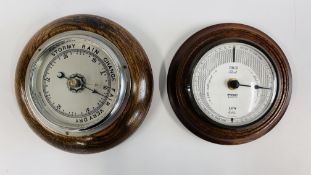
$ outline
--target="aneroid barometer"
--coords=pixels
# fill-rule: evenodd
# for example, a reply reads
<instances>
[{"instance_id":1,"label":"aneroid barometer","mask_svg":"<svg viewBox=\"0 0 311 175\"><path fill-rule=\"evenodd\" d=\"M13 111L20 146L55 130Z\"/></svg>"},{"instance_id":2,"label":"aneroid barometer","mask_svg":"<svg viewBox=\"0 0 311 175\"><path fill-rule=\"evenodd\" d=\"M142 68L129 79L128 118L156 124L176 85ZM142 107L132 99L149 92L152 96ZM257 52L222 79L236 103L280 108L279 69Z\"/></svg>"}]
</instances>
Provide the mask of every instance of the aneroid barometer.
<instances>
[{"instance_id":1,"label":"aneroid barometer","mask_svg":"<svg viewBox=\"0 0 311 175\"><path fill-rule=\"evenodd\" d=\"M203 29L192 36L180 47L171 64L168 75L168 93L171 104L176 114L183 124L195 134L202 138L212 142L223 144L238 144L251 141L265 134L276 125L283 115L289 103L291 92L291 71L285 55L277 44L268 36L262 32L252 27L240 24L219 24Z\"/></svg>"},{"instance_id":2,"label":"aneroid barometer","mask_svg":"<svg viewBox=\"0 0 311 175\"><path fill-rule=\"evenodd\" d=\"M107 19L101 17L88 15L75 15L59 19L49 24L36 33L25 48L18 63L16 74L16 90L17 98L23 114L31 127L42 137L50 143L60 148L74 152L94 152L107 149L119 143L126 138L140 125L148 110L150 103L152 91L152 74L148 59L144 51L137 41L127 31L117 24Z\"/></svg>"}]
</instances>

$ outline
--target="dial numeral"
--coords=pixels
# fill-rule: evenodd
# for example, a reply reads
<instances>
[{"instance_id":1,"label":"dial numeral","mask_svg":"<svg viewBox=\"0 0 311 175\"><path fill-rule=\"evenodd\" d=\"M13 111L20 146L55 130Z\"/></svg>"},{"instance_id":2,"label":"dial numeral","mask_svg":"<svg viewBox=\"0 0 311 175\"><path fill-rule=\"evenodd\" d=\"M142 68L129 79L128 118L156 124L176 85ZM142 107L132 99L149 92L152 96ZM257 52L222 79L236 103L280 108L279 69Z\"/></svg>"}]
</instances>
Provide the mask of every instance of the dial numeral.
<instances>
[{"instance_id":1,"label":"dial numeral","mask_svg":"<svg viewBox=\"0 0 311 175\"><path fill-rule=\"evenodd\" d=\"M96 63L97 59L96 58L92 58L92 62L95 63Z\"/></svg>"}]
</instances>

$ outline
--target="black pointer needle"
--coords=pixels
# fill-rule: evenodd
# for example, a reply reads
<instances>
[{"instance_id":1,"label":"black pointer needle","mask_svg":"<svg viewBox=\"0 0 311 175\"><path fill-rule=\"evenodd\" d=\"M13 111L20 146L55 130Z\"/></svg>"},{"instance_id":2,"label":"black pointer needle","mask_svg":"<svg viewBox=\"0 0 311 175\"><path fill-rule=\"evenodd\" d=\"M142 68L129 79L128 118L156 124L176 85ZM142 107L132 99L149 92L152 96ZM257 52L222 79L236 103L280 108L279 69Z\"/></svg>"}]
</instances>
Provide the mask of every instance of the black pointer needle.
<instances>
[{"instance_id":1,"label":"black pointer needle","mask_svg":"<svg viewBox=\"0 0 311 175\"><path fill-rule=\"evenodd\" d=\"M104 97L108 99L109 99L107 95L104 95L100 93L96 90L95 89L91 91L93 92L91 93L95 93ZM89 89L89 88L88 87L88 89Z\"/></svg>"},{"instance_id":2,"label":"black pointer needle","mask_svg":"<svg viewBox=\"0 0 311 175\"><path fill-rule=\"evenodd\" d=\"M66 77L64 72L58 72L60 73L56 76L59 78L62 78L69 79Z\"/></svg>"},{"instance_id":3,"label":"black pointer needle","mask_svg":"<svg viewBox=\"0 0 311 175\"><path fill-rule=\"evenodd\" d=\"M270 89L272 88L263 87L256 85L253 87L256 89Z\"/></svg>"},{"instance_id":4,"label":"black pointer needle","mask_svg":"<svg viewBox=\"0 0 311 175\"><path fill-rule=\"evenodd\" d=\"M93 89L92 89L88 87L84 84L83 83L83 87L91 91L93 91L91 92L105 97L106 97L106 96L98 92L97 90ZM61 79L62 78L64 78L68 80L69 78L66 77L64 72L58 72L60 73L56 76Z\"/></svg>"},{"instance_id":5,"label":"black pointer needle","mask_svg":"<svg viewBox=\"0 0 311 175\"><path fill-rule=\"evenodd\" d=\"M250 87L252 86L241 84L240 84L238 80L234 79L230 79L227 83L229 89L236 89L240 86Z\"/></svg>"},{"instance_id":6,"label":"black pointer needle","mask_svg":"<svg viewBox=\"0 0 311 175\"><path fill-rule=\"evenodd\" d=\"M260 85L255 85L254 88L257 89L272 89L270 88L264 87L258 86ZM251 87L250 85L239 84L240 86Z\"/></svg>"},{"instance_id":7,"label":"black pointer needle","mask_svg":"<svg viewBox=\"0 0 311 175\"><path fill-rule=\"evenodd\" d=\"M100 93L95 89L92 89L84 85L83 85L85 88L91 91L93 91L91 92L99 95L100 95L104 97L106 97L106 96Z\"/></svg>"},{"instance_id":8,"label":"black pointer needle","mask_svg":"<svg viewBox=\"0 0 311 175\"><path fill-rule=\"evenodd\" d=\"M250 87L252 86L249 85L239 84L239 86Z\"/></svg>"},{"instance_id":9,"label":"black pointer needle","mask_svg":"<svg viewBox=\"0 0 311 175\"><path fill-rule=\"evenodd\" d=\"M254 88L257 89L272 89L270 88L264 87L258 86L260 85L255 85ZM239 84L239 86L252 87L249 85Z\"/></svg>"},{"instance_id":10,"label":"black pointer needle","mask_svg":"<svg viewBox=\"0 0 311 175\"><path fill-rule=\"evenodd\" d=\"M95 89L91 92L94 93L99 94L100 95L110 100L112 100L107 96L109 95L104 95L100 93L96 90Z\"/></svg>"}]
</instances>

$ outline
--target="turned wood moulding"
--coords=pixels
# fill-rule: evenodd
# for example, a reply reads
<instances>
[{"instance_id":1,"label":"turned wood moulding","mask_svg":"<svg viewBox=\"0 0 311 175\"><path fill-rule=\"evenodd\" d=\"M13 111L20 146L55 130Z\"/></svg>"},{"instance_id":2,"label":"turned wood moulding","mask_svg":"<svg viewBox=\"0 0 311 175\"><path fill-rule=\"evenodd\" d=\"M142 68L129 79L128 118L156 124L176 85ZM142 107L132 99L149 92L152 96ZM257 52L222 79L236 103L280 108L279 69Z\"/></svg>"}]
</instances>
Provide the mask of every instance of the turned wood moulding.
<instances>
[{"instance_id":1,"label":"turned wood moulding","mask_svg":"<svg viewBox=\"0 0 311 175\"><path fill-rule=\"evenodd\" d=\"M203 29L194 34L184 42L175 55L171 63L168 74L167 85L168 96L172 107L179 120L193 133L201 138L214 143L223 144L242 144L256 139L262 136L268 132L280 121L288 106L290 99L292 82L291 77L291 71L286 56L278 45L269 36L255 28L243 24L227 23L210 26Z\"/></svg>"},{"instance_id":2,"label":"turned wood moulding","mask_svg":"<svg viewBox=\"0 0 311 175\"><path fill-rule=\"evenodd\" d=\"M70 152L83 153L91 153L106 150L118 144L127 138L140 126L146 115L150 105L153 89L152 71L146 54L136 39L124 28L114 22L102 17L90 15L73 15L58 19L46 25L35 34L26 45L21 55L16 69L15 86L17 100L21 111L29 126L44 140L56 147Z\"/></svg>"}]
</instances>

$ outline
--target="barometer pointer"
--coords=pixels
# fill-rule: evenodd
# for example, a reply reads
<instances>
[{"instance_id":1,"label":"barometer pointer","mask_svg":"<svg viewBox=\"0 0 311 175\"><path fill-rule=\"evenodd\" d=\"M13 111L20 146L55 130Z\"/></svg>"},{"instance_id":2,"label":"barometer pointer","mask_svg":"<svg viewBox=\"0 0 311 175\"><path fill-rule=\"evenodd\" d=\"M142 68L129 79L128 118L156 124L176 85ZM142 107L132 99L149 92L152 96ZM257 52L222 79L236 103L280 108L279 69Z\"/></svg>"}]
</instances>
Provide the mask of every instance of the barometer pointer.
<instances>
[{"instance_id":1,"label":"barometer pointer","mask_svg":"<svg viewBox=\"0 0 311 175\"><path fill-rule=\"evenodd\" d=\"M92 89L88 87L84 84L82 84L83 87L91 91L93 91L91 92L105 97L106 97L106 96L98 92L96 89ZM60 73L56 76L61 79L62 78L64 78L68 80L69 78L65 76L65 73L63 72L58 72Z\"/></svg>"},{"instance_id":2,"label":"barometer pointer","mask_svg":"<svg viewBox=\"0 0 311 175\"><path fill-rule=\"evenodd\" d=\"M104 97L106 97L106 96L100 93L95 89L91 89L89 88L84 85L83 85L85 88L91 91L93 91L91 92L99 95L100 95Z\"/></svg>"},{"instance_id":3,"label":"barometer pointer","mask_svg":"<svg viewBox=\"0 0 311 175\"><path fill-rule=\"evenodd\" d=\"M58 72L60 73L56 76L59 78L66 78L68 81L68 79L63 72Z\"/></svg>"},{"instance_id":4,"label":"barometer pointer","mask_svg":"<svg viewBox=\"0 0 311 175\"><path fill-rule=\"evenodd\" d=\"M93 91L91 92L102 96L110 100L112 99L108 98L108 95L104 95L100 93L95 89L91 89L87 87L84 85L83 85L85 88L91 90L89 91Z\"/></svg>"},{"instance_id":5,"label":"barometer pointer","mask_svg":"<svg viewBox=\"0 0 311 175\"><path fill-rule=\"evenodd\" d=\"M239 84L239 86L250 87L252 86L249 85Z\"/></svg>"},{"instance_id":6,"label":"barometer pointer","mask_svg":"<svg viewBox=\"0 0 311 175\"><path fill-rule=\"evenodd\" d=\"M253 87L256 89L272 89L270 88L264 87L256 85ZM240 86L248 87L252 87L250 85L242 84L240 84Z\"/></svg>"},{"instance_id":7,"label":"barometer pointer","mask_svg":"<svg viewBox=\"0 0 311 175\"><path fill-rule=\"evenodd\" d=\"M264 87L258 86L260 85L255 85L254 88L257 89L272 89L270 88Z\"/></svg>"},{"instance_id":8,"label":"barometer pointer","mask_svg":"<svg viewBox=\"0 0 311 175\"><path fill-rule=\"evenodd\" d=\"M228 87L231 89L236 89L240 86L248 87L252 87L253 86L242 84L240 84L238 80L234 79L230 79L227 83ZM272 89L270 88L264 87L257 85L255 85L254 88L257 89Z\"/></svg>"},{"instance_id":9,"label":"barometer pointer","mask_svg":"<svg viewBox=\"0 0 311 175\"><path fill-rule=\"evenodd\" d=\"M257 85L255 85L254 88L257 89L272 89L270 88L264 87ZM248 87L252 87L250 85L238 84L241 86Z\"/></svg>"},{"instance_id":10,"label":"barometer pointer","mask_svg":"<svg viewBox=\"0 0 311 175\"><path fill-rule=\"evenodd\" d=\"M264 87L257 85L255 85L254 88L257 89L272 89L270 88ZM241 86L248 87L252 87L250 85L238 84Z\"/></svg>"}]
</instances>

